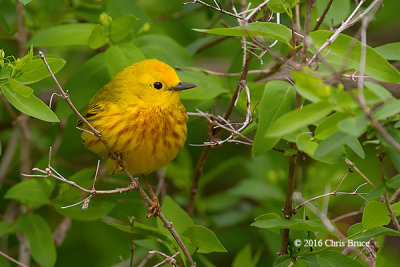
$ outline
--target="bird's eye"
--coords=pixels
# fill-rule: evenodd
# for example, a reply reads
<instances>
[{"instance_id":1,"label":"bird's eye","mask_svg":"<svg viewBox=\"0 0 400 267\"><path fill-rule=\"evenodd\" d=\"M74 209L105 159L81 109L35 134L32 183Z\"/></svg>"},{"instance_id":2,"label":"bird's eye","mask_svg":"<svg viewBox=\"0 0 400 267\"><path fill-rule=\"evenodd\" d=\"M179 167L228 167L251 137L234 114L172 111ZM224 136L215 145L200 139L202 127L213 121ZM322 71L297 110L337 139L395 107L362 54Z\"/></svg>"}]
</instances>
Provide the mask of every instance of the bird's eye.
<instances>
[{"instance_id":1,"label":"bird's eye","mask_svg":"<svg viewBox=\"0 0 400 267\"><path fill-rule=\"evenodd\" d=\"M160 82L155 82L153 85L155 89L159 89L158 90L162 88L163 86L164 85Z\"/></svg>"}]
</instances>

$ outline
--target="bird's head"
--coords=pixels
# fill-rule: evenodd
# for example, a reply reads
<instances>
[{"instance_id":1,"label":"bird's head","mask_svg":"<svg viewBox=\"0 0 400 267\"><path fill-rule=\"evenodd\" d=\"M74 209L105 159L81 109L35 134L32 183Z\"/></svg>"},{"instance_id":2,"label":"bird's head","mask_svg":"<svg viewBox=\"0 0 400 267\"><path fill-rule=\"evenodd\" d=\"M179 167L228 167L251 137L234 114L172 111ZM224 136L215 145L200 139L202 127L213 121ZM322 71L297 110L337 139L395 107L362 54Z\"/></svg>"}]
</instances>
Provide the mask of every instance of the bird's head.
<instances>
[{"instance_id":1,"label":"bird's head","mask_svg":"<svg viewBox=\"0 0 400 267\"><path fill-rule=\"evenodd\" d=\"M194 84L183 82L180 80L174 69L165 63L155 59L148 59L133 64L129 66L116 75L116 76L111 83L112 83L121 90L127 90L127 97L133 97L132 101L144 101L148 103L160 104L160 103L174 103L179 101L180 91L192 88L198 86ZM129 101L131 99L124 99Z\"/></svg>"}]
</instances>

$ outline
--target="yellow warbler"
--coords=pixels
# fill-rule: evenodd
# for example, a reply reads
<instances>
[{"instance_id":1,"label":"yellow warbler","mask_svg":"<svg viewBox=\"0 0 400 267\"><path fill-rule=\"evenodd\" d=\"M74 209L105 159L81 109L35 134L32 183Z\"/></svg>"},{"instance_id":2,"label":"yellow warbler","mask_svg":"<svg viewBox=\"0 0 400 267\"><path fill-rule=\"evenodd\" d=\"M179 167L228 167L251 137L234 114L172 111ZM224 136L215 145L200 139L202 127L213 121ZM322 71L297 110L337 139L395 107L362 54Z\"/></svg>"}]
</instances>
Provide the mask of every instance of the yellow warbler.
<instances>
[{"instance_id":1,"label":"yellow warbler","mask_svg":"<svg viewBox=\"0 0 400 267\"><path fill-rule=\"evenodd\" d=\"M174 158L183 146L186 139L187 131L186 122L188 118L184 107L180 100L180 91L197 86L194 84L181 82L173 68L157 59L149 59L130 65L116 75L114 79L99 90L89 103L83 115L94 128L101 132L101 137L110 149L120 157L121 161L115 164L124 163L128 171L133 174L141 174L147 184L144 175L154 171L164 166ZM82 131L81 136L86 147L104 157L110 157L109 152L100 140L90 132ZM79 120L77 125L84 130L90 130Z\"/></svg>"}]
</instances>

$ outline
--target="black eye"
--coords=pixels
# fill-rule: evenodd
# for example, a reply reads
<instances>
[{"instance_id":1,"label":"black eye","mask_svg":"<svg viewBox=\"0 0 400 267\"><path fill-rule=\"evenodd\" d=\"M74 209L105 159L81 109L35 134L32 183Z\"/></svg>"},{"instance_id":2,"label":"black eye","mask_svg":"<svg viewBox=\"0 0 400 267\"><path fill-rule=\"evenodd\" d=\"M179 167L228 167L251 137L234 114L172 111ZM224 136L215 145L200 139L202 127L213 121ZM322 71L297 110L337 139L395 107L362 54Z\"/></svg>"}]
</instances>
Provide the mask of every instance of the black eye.
<instances>
[{"instance_id":1,"label":"black eye","mask_svg":"<svg viewBox=\"0 0 400 267\"><path fill-rule=\"evenodd\" d=\"M159 89L158 90L162 88L163 86L161 82L155 82L153 85L155 89Z\"/></svg>"}]
</instances>

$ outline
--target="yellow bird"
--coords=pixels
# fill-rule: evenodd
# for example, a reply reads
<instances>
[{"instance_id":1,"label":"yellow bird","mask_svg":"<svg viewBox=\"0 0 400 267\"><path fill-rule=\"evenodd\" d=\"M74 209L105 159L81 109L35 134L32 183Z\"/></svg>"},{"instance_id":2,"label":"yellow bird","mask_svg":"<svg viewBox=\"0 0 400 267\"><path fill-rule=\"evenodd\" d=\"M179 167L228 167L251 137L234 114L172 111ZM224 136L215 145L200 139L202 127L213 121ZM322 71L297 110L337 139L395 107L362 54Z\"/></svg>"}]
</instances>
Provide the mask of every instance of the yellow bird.
<instances>
[{"instance_id":1,"label":"yellow bird","mask_svg":"<svg viewBox=\"0 0 400 267\"><path fill-rule=\"evenodd\" d=\"M156 59L148 59L130 65L116 75L114 79L103 87L89 102L83 115L94 128L101 132L101 137L110 149L121 158L115 163L116 167L124 166L132 174L140 174L153 197L153 206L149 208L150 215L155 214L159 206L157 199L148 184L144 175L152 172L164 166L176 157L185 142L187 134L186 122L188 118L186 111L180 99L180 91L198 86L194 84L181 82L174 69L168 65ZM84 145L92 151L106 158L110 158L109 152L104 145L97 137L90 133L88 127L79 120L77 125L83 129L81 135Z\"/></svg>"}]
</instances>

